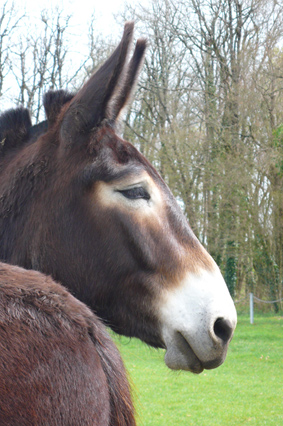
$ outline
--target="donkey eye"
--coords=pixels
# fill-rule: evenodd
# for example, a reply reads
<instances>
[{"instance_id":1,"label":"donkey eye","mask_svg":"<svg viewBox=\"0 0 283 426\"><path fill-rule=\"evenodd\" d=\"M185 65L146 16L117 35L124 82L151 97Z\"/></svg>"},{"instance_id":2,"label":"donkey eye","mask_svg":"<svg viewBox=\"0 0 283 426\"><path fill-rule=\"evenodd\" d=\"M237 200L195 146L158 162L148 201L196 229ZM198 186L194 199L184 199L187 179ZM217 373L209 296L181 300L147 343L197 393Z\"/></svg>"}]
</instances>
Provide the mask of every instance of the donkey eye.
<instances>
[{"instance_id":1,"label":"donkey eye","mask_svg":"<svg viewBox=\"0 0 283 426\"><path fill-rule=\"evenodd\" d=\"M122 194L124 197L132 200L141 199L149 200L150 198L150 196L146 189L142 187L134 187L129 189L123 190L118 190L118 192Z\"/></svg>"}]
</instances>

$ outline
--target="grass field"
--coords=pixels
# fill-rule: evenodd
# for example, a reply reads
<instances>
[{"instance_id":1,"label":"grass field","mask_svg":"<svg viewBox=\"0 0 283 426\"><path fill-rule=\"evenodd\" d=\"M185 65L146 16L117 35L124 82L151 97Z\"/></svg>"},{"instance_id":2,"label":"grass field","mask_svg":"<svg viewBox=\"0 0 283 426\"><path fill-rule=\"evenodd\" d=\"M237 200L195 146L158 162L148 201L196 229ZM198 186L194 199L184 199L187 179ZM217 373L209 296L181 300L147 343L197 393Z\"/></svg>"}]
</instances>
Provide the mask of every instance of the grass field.
<instances>
[{"instance_id":1,"label":"grass field","mask_svg":"<svg viewBox=\"0 0 283 426\"><path fill-rule=\"evenodd\" d=\"M190 373L170 371L163 362L164 351L151 349L135 339L131 340L114 336L127 368L132 384L137 416L138 426L191 426L241 426L245 425L254 426L283 426L283 316L263 316L255 315L255 325L250 325L248 316L239 316L238 325L225 363L217 369L204 372L197 376Z\"/></svg>"}]
</instances>

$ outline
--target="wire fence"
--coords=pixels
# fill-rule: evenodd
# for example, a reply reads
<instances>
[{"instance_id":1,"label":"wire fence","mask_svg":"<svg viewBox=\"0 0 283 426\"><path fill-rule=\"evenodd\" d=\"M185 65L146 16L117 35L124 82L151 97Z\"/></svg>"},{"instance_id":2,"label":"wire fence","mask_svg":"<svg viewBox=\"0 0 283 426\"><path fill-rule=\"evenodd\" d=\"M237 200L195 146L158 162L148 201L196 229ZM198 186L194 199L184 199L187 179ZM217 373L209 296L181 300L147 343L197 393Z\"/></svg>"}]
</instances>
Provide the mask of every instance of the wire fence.
<instances>
[{"instance_id":1,"label":"wire fence","mask_svg":"<svg viewBox=\"0 0 283 426\"><path fill-rule=\"evenodd\" d=\"M259 298L254 295L253 296L254 300L258 302L269 304L278 303L283 301L283 298L271 301L263 300Z\"/></svg>"},{"instance_id":2,"label":"wire fence","mask_svg":"<svg viewBox=\"0 0 283 426\"><path fill-rule=\"evenodd\" d=\"M264 300L259 298L252 293L250 293L244 297L238 300L235 300L234 303L237 304L243 302L249 298L250 316L250 323L253 324L254 322L254 302L268 304L272 304L279 303L283 302L283 298L282 298L275 300Z\"/></svg>"},{"instance_id":3,"label":"wire fence","mask_svg":"<svg viewBox=\"0 0 283 426\"><path fill-rule=\"evenodd\" d=\"M254 300L258 302L269 304L271 304L283 302L283 298L275 300L270 301L261 299L254 295L253 296ZM243 302L248 299L249 296L247 294L246 296L238 300L234 300L234 302L235 304Z\"/></svg>"}]
</instances>

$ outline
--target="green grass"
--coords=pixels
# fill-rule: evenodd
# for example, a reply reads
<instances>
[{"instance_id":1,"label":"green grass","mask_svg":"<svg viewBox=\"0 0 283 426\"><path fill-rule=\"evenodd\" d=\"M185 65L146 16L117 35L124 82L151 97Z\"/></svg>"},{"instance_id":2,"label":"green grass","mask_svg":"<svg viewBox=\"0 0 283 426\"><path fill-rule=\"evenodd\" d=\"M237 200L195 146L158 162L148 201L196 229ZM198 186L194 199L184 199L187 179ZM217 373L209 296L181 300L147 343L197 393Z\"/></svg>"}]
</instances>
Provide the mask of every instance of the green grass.
<instances>
[{"instance_id":1,"label":"green grass","mask_svg":"<svg viewBox=\"0 0 283 426\"><path fill-rule=\"evenodd\" d=\"M135 339L131 340L114 336L127 368L132 385L137 415L138 426L176 426L242 426L246 425L255 426L283 426L283 317L266 315L262 316L256 315L254 325L250 325L248 316L239 316L238 325L225 362L222 366L214 370L206 371L199 375L195 375L185 372L173 372L166 367L163 360L164 351L151 349Z\"/></svg>"}]
</instances>

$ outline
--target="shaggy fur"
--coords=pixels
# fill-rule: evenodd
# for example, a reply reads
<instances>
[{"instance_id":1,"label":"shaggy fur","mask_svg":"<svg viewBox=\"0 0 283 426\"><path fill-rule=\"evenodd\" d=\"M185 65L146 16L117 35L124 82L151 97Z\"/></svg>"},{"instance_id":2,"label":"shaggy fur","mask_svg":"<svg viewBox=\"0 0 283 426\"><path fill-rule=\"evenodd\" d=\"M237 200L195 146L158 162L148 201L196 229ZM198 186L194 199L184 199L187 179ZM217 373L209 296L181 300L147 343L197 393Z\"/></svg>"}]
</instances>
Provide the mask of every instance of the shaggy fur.
<instances>
[{"instance_id":1,"label":"shaggy fur","mask_svg":"<svg viewBox=\"0 0 283 426\"><path fill-rule=\"evenodd\" d=\"M0 424L4 426L72 426L126 426L135 425L128 383L120 355L101 322L85 305L77 300L60 285L56 283L49 277L34 271L28 271L21 268L0 263Z\"/></svg>"}]
</instances>

